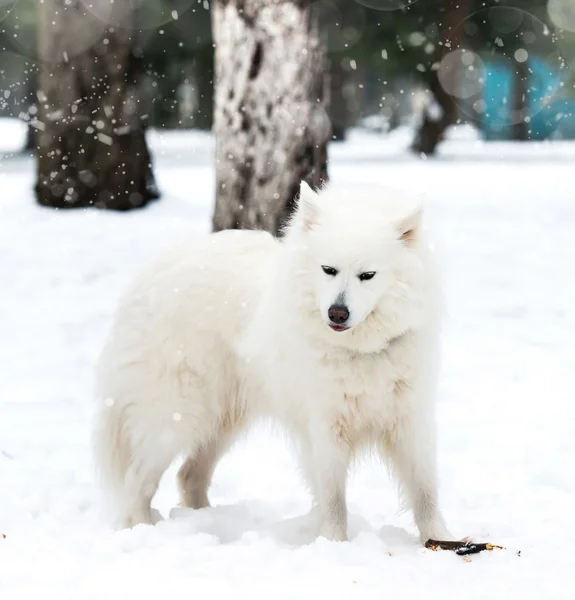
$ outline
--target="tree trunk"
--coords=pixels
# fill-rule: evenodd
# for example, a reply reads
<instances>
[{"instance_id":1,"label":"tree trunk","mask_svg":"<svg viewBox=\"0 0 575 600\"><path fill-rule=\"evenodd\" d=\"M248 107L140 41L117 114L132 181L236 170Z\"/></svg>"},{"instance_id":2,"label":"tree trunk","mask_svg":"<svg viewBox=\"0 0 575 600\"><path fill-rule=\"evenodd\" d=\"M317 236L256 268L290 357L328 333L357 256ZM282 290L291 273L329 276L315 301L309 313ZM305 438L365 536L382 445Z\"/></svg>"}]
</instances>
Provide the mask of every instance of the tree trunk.
<instances>
[{"instance_id":1,"label":"tree trunk","mask_svg":"<svg viewBox=\"0 0 575 600\"><path fill-rule=\"evenodd\" d=\"M427 155L433 155L444 136L446 129L457 121L458 108L455 100L443 87L439 79L438 70L433 68L430 73L429 90L431 97L430 103L424 113L421 125L412 146L413 151ZM472 9L473 0L445 0L445 11L441 28L441 34L439 51L436 61L438 65L448 53L461 48L464 31L463 26Z\"/></svg>"},{"instance_id":2,"label":"tree trunk","mask_svg":"<svg viewBox=\"0 0 575 600\"><path fill-rule=\"evenodd\" d=\"M516 66L516 70L513 74L514 78L514 85L512 115L513 117L511 131L511 139L518 141L529 141L529 127L525 119L527 115L527 107L528 81L530 74L527 62L518 62Z\"/></svg>"},{"instance_id":3,"label":"tree trunk","mask_svg":"<svg viewBox=\"0 0 575 600\"><path fill-rule=\"evenodd\" d=\"M36 129L32 125L28 124L26 141L24 149L24 152L29 153L34 152L36 148Z\"/></svg>"},{"instance_id":4,"label":"tree trunk","mask_svg":"<svg viewBox=\"0 0 575 600\"><path fill-rule=\"evenodd\" d=\"M336 141L344 141L346 137L346 133L351 119L350 111L345 93L346 87L347 74L342 65L342 57L338 54L330 58L330 116L332 127L332 139Z\"/></svg>"},{"instance_id":5,"label":"tree trunk","mask_svg":"<svg viewBox=\"0 0 575 600\"><path fill-rule=\"evenodd\" d=\"M36 143L38 150L36 195L40 204L59 208L93 206L110 209L125 210L145 205L152 197L157 197L139 104L140 71L135 39L133 3L125 1L113 3L108 0L93 0L90 4L75 0L45 0L38 4L40 73L38 97L38 114L33 124L38 130Z\"/></svg>"},{"instance_id":6,"label":"tree trunk","mask_svg":"<svg viewBox=\"0 0 575 600\"><path fill-rule=\"evenodd\" d=\"M431 155L435 154L437 147L442 140L446 130L451 124L455 122L457 113L457 106L451 95L445 91L439 79L437 71L433 71L431 75L430 87L429 88L431 99L429 103L424 109L422 122L412 147L415 152Z\"/></svg>"},{"instance_id":7,"label":"tree trunk","mask_svg":"<svg viewBox=\"0 0 575 600\"><path fill-rule=\"evenodd\" d=\"M329 118L327 114L328 81L325 57L319 36L318 25L310 18L309 1L302 0L216 0L213 15L216 79L214 121L216 140L216 206L213 221L214 230L246 228L265 229L277 235L292 210L301 179L318 188L327 179L327 144L330 134Z\"/></svg>"},{"instance_id":8,"label":"tree trunk","mask_svg":"<svg viewBox=\"0 0 575 600\"><path fill-rule=\"evenodd\" d=\"M196 51L194 56L195 80L199 94L197 111L194 116L194 127L204 130L211 130L213 126L214 92L214 52L212 44L208 44L199 47Z\"/></svg>"}]
</instances>

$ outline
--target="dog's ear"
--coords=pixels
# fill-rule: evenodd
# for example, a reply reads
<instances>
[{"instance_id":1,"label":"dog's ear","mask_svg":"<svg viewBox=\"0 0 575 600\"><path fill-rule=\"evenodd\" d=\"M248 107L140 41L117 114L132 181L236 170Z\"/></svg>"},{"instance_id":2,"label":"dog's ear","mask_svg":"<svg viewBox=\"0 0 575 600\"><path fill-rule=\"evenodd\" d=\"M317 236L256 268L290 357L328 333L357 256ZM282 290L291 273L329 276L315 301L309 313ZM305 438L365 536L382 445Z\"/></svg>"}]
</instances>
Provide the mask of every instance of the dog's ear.
<instances>
[{"instance_id":1,"label":"dog's ear","mask_svg":"<svg viewBox=\"0 0 575 600\"><path fill-rule=\"evenodd\" d=\"M301 180L299 198L297 204L297 214L300 225L304 230L310 230L317 221L317 213L318 211L316 201L317 195L306 182Z\"/></svg>"},{"instance_id":2,"label":"dog's ear","mask_svg":"<svg viewBox=\"0 0 575 600\"><path fill-rule=\"evenodd\" d=\"M423 208L420 207L411 212L408 216L403 218L399 223L398 228L400 239L409 247L415 246L422 226L423 214Z\"/></svg>"}]
</instances>

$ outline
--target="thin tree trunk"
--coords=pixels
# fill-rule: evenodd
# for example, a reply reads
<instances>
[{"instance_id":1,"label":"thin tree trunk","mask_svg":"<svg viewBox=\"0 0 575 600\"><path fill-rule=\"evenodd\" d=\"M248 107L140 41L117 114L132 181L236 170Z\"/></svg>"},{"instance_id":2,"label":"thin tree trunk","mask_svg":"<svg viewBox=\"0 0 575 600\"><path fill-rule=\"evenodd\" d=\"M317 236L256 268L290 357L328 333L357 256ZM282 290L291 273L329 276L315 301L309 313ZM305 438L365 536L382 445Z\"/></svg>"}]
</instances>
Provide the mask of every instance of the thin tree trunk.
<instances>
[{"instance_id":1,"label":"thin tree trunk","mask_svg":"<svg viewBox=\"0 0 575 600\"><path fill-rule=\"evenodd\" d=\"M514 79L513 106L512 105L513 123L511 129L511 139L518 141L529 141L529 128L525 118L527 115L527 102L528 86L529 70L527 62L518 62L516 66L517 70L513 73Z\"/></svg>"},{"instance_id":2,"label":"thin tree trunk","mask_svg":"<svg viewBox=\"0 0 575 600\"><path fill-rule=\"evenodd\" d=\"M24 152L29 153L34 152L36 148L36 129L32 125L28 124L28 127L26 141L24 149Z\"/></svg>"},{"instance_id":3,"label":"thin tree trunk","mask_svg":"<svg viewBox=\"0 0 575 600\"><path fill-rule=\"evenodd\" d=\"M458 109L455 99L442 87L436 68L430 72L429 90L431 97L430 103L424 112L422 122L412 146L415 152L431 155L435 153L438 145L443 139L446 129L457 121ZM445 0L445 11L441 28L441 36L438 56L436 61L438 65L444 57L451 52L461 48L464 32L464 21L469 15L472 8L473 0Z\"/></svg>"},{"instance_id":4,"label":"thin tree trunk","mask_svg":"<svg viewBox=\"0 0 575 600\"><path fill-rule=\"evenodd\" d=\"M37 102L34 102L35 94L37 87L37 78L35 74L29 76L26 87L27 89L25 99L27 107L26 116L28 127L26 142L24 152L30 154L35 152L36 148L36 129L31 124L32 116L37 109Z\"/></svg>"},{"instance_id":5,"label":"thin tree trunk","mask_svg":"<svg viewBox=\"0 0 575 600\"><path fill-rule=\"evenodd\" d=\"M339 54L330 59L330 115L332 126L332 139L339 141L344 141L346 137L346 133L351 119L350 111L345 93L345 86L347 78L347 74L342 65L342 59Z\"/></svg>"},{"instance_id":6,"label":"thin tree trunk","mask_svg":"<svg viewBox=\"0 0 575 600\"><path fill-rule=\"evenodd\" d=\"M318 188L327 178L327 144L331 130L326 108L329 87L324 53L320 40L317 23L311 20L308 0L216 0L213 11L216 81L214 119L216 142L216 173L217 177L216 206L213 221L214 230L245 228L261 228L277 234L292 210L301 179Z\"/></svg>"},{"instance_id":7,"label":"thin tree trunk","mask_svg":"<svg viewBox=\"0 0 575 600\"><path fill-rule=\"evenodd\" d=\"M198 93L198 106L194 118L194 127L207 130L211 130L213 126L214 92L214 52L212 44L200 46L197 50L194 57L195 77Z\"/></svg>"},{"instance_id":8,"label":"thin tree trunk","mask_svg":"<svg viewBox=\"0 0 575 600\"><path fill-rule=\"evenodd\" d=\"M36 194L39 204L61 208L87 206L123 210L145 205L156 193L139 105L140 71L136 54L133 3L125 1L93 0L90 4L75 0L45 0L38 4L40 72L38 98L38 115L33 124L38 130L36 143L38 150Z\"/></svg>"}]
</instances>

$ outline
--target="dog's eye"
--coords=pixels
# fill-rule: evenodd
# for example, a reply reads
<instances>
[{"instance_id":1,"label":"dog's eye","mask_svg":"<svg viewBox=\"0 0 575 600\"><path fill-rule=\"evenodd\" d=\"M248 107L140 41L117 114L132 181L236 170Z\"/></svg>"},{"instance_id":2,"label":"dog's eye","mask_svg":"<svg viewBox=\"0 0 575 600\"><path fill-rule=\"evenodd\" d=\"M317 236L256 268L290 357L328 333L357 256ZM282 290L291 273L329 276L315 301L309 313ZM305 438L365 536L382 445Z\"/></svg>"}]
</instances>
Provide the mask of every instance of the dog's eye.
<instances>
[{"instance_id":1,"label":"dog's eye","mask_svg":"<svg viewBox=\"0 0 575 600\"><path fill-rule=\"evenodd\" d=\"M322 267L321 267L324 273L331 276L336 276L338 272L335 268L327 266L323 266L322 264Z\"/></svg>"},{"instance_id":2,"label":"dog's eye","mask_svg":"<svg viewBox=\"0 0 575 600\"><path fill-rule=\"evenodd\" d=\"M359 273L358 277L360 280L361 281L366 281L370 280L375 276L376 272L365 272L360 274Z\"/></svg>"}]
</instances>

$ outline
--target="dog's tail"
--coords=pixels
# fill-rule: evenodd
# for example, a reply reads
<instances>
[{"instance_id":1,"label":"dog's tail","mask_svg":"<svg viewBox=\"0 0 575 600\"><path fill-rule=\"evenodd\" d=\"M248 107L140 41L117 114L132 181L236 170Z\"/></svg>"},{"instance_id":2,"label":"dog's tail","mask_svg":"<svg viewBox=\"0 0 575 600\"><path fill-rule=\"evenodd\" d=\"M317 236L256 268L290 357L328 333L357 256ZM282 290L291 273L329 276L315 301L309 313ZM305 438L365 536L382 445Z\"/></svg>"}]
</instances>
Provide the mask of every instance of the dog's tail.
<instances>
[{"instance_id":1,"label":"dog's tail","mask_svg":"<svg viewBox=\"0 0 575 600\"><path fill-rule=\"evenodd\" d=\"M129 432L126 426L125 411L117 404L113 398L105 398L99 405L92 437L93 457L97 480L100 486L104 508L115 514L125 494L126 477L132 461L132 453Z\"/></svg>"}]
</instances>

